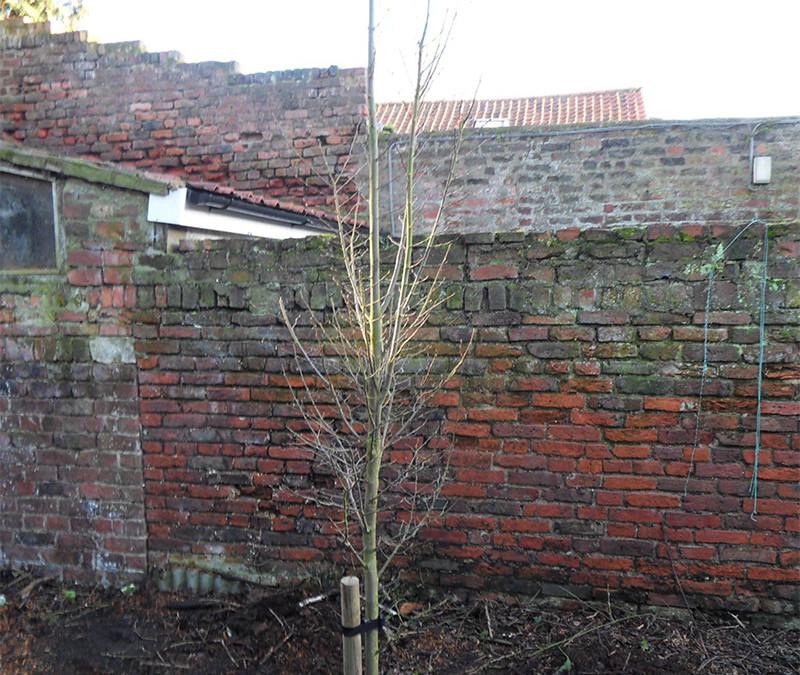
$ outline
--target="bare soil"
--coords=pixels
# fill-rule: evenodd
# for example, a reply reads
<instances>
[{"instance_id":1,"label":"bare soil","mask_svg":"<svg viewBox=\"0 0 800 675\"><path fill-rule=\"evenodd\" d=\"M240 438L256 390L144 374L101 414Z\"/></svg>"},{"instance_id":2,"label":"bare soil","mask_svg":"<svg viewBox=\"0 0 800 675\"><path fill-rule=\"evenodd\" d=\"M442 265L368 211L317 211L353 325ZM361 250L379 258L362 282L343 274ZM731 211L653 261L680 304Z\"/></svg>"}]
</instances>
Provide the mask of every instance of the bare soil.
<instances>
[{"instance_id":1,"label":"bare soil","mask_svg":"<svg viewBox=\"0 0 800 675\"><path fill-rule=\"evenodd\" d=\"M123 592L118 589L74 587L19 572L0 574L0 673L126 673L300 673L341 673L341 636L339 632L338 597L333 593L300 609L297 603L326 590L313 583L282 589L255 589L247 596L194 598L158 593L149 587ZM561 602L559 607L536 600L516 601L494 598L463 600L428 592L422 597L411 597L418 589L392 590L404 600L388 608L382 639L382 673L440 673L611 674L800 674L800 627L770 618L682 611L654 612L611 603Z\"/></svg>"}]
</instances>

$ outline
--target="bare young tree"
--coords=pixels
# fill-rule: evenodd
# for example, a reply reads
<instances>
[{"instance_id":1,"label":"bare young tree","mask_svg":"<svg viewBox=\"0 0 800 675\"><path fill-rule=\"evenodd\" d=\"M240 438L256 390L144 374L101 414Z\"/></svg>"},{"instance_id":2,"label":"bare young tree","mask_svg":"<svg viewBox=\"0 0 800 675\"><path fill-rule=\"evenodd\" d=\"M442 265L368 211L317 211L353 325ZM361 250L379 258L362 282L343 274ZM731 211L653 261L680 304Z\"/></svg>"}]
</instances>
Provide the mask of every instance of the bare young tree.
<instances>
[{"instance_id":1,"label":"bare young tree","mask_svg":"<svg viewBox=\"0 0 800 675\"><path fill-rule=\"evenodd\" d=\"M344 272L342 303L322 319L311 314L317 338L309 343L301 340L283 304L282 313L295 345L298 370L303 374L301 387L294 389L295 401L303 416L303 427L296 437L312 452L316 468L331 476L329 487L316 490L311 498L329 508L343 541L363 570L366 621L376 621L379 616L379 586L381 575L402 548L438 513L438 496L446 474L442 437L436 434L434 401L460 365L469 347L455 346L452 354L439 359L428 353L420 333L444 299L440 278L447 251L437 244L437 230L452 180L446 179L433 229L423 237L414 238L414 183L419 107L441 56L441 44L426 58L427 16L417 52L417 76L413 102L413 122L407 145L404 172L404 206L397 238L383 237L379 207L379 150L374 89L375 56L374 33L374 0L370 0L367 81L367 155L366 226L337 198L338 237ZM378 630L369 630L365 638L366 673L378 675ZM457 160L460 132L454 138L450 177Z\"/></svg>"}]
</instances>

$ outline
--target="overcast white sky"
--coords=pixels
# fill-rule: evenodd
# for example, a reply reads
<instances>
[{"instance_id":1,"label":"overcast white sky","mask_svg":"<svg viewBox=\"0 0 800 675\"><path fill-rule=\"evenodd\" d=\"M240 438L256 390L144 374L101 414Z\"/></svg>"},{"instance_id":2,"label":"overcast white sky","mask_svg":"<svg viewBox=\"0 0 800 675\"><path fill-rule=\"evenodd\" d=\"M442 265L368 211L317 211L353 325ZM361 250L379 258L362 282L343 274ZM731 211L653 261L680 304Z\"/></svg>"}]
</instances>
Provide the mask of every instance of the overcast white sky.
<instances>
[{"instance_id":1,"label":"overcast white sky","mask_svg":"<svg viewBox=\"0 0 800 675\"><path fill-rule=\"evenodd\" d=\"M431 0L434 27L454 19L446 53L430 98L473 98L496 98L583 92L615 88L642 87L648 116L666 119L721 117L800 116L799 62L800 0L548 0ZM141 40L150 51L180 50L187 61L239 61L243 73L335 65L342 67L362 67L366 57L367 0L136 0L84 0L87 11L82 27L100 42ZM424 13L425 0L375 0L379 25L377 94L381 102L410 98L409 74Z\"/></svg>"}]
</instances>

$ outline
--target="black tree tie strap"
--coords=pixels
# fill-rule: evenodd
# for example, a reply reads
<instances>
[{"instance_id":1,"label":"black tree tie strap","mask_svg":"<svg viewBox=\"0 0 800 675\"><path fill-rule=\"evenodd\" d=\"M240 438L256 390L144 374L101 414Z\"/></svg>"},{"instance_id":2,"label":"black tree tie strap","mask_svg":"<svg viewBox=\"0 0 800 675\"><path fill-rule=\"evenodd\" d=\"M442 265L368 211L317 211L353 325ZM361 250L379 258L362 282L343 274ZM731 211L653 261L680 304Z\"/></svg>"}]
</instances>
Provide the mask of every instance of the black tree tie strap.
<instances>
[{"instance_id":1,"label":"black tree tie strap","mask_svg":"<svg viewBox=\"0 0 800 675\"><path fill-rule=\"evenodd\" d=\"M354 637L364 633L379 629L383 627L383 617L379 615L378 619L362 621L360 625L352 627L341 626L341 632L344 637Z\"/></svg>"}]
</instances>

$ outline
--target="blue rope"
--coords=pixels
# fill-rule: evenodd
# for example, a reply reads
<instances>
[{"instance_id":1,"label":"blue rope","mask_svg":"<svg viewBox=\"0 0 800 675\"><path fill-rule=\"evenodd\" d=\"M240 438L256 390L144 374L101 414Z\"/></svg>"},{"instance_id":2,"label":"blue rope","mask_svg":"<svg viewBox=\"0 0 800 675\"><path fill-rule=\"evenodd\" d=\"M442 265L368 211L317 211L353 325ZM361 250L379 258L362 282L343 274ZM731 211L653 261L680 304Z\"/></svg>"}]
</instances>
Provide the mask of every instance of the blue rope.
<instances>
[{"instance_id":1,"label":"blue rope","mask_svg":"<svg viewBox=\"0 0 800 675\"><path fill-rule=\"evenodd\" d=\"M709 335L709 318L714 276L717 263L723 260L726 252L751 226L757 223L764 225L763 246L763 257L761 287L759 329L759 352L754 462L754 466L749 488L749 493L753 500L753 506L750 516L754 521L757 513L757 499L759 456L761 436L761 417L763 366L765 339L765 314L768 256L768 223L754 217L747 225L740 230L722 250L714 256L709 274L706 294L703 333L703 358L693 443L690 461L690 467L686 477L683 494L687 494L689 480L694 471L696 450L699 444L699 431L704 392L707 379Z\"/></svg>"},{"instance_id":2,"label":"blue rope","mask_svg":"<svg viewBox=\"0 0 800 675\"><path fill-rule=\"evenodd\" d=\"M696 413L696 417L693 444L690 459L690 466L684 484L683 497L687 495L689 480L694 471L696 451L699 443L699 434L700 422L706 378L708 367L708 342L710 305L712 292L713 281L716 264L721 258L721 253L719 257L715 256L712 265L708 280L705 304L705 308L703 332L703 355L701 377Z\"/></svg>"},{"instance_id":3,"label":"blue rope","mask_svg":"<svg viewBox=\"0 0 800 675\"><path fill-rule=\"evenodd\" d=\"M759 455L761 436L762 381L763 373L765 338L765 313L767 278L768 252L768 224L764 222L763 249L763 258L760 303L759 334L759 350L757 396L756 423L753 471L749 491L753 501L753 505L750 518L754 521L757 513L758 483Z\"/></svg>"}]
</instances>

